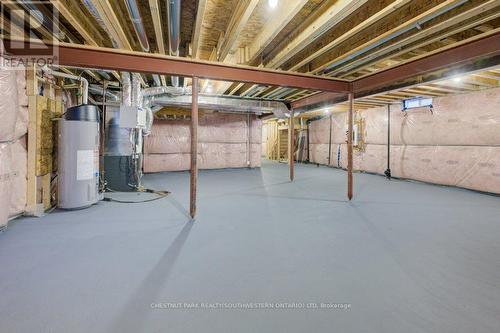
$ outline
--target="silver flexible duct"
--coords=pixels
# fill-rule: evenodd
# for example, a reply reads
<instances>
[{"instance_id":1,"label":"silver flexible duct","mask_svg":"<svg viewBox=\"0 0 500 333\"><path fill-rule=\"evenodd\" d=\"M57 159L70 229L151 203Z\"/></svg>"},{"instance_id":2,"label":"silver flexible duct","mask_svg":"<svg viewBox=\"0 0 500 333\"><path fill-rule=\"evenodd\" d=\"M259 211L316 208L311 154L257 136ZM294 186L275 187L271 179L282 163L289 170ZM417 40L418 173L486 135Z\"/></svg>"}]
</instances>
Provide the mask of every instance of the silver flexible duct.
<instances>
[{"instance_id":1,"label":"silver flexible duct","mask_svg":"<svg viewBox=\"0 0 500 333\"><path fill-rule=\"evenodd\" d=\"M104 96L104 94L102 86L96 85L90 85L89 88L89 92L90 92L95 95ZM116 102L120 101L120 96L108 90L106 92L106 100L109 102Z\"/></svg>"},{"instance_id":2,"label":"silver flexible duct","mask_svg":"<svg viewBox=\"0 0 500 333\"><path fill-rule=\"evenodd\" d=\"M168 29L169 37L169 54L172 56L179 56L180 38L180 31L181 9L181 0L167 0ZM176 76L171 77L172 84L175 88L179 86L179 78Z\"/></svg>"},{"instance_id":3,"label":"silver flexible duct","mask_svg":"<svg viewBox=\"0 0 500 333\"><path fill-rule=\"evenodd\" d=\"M89 11L94 18L98 23L99 25L110 37L114 48L117 48L118 46L117 42L112 38L110 33L106 26L105 25L103 20L99 14L97 9L95 7L91 0L82 0L82 2Z\"/></svg>"},{"instance_id":4,"label":"silver flexible duct","mask_svg":"<svg viewBox=\"0 0 500 333\"><path fill-rule=\"evenodd\" d=\"M142 20L138 6L136 0L125 0L126 5L129 15L134 27L134 29L139 39L142 48L144 52L149 52L150 47L149 42Z\"/></svg>"},{"instance_id":5,"label":"silver flexible duct","mask_svg":"<svg viewBox=\"0 0 500 333\"><path fill-rule=\"evenodd\" d=\"M126 72L122 72L121 74L122 84L122 105L127 106L131 106L132 104L132 87L131 82L130 73Z\"/></svg>"},{"instance_id":6,"label":"silver flexible duct","mask_svg":"<svg viewBox=\"0 0 500 333\"><path fill-rule=\"evenodd\" d=\"M135 107L142 107L143 102L142 98L141 85L141 78L140 74L136 73L132 73L132 86L131 90L132 92L131 105Z\"/></svg>"}]
</instances>

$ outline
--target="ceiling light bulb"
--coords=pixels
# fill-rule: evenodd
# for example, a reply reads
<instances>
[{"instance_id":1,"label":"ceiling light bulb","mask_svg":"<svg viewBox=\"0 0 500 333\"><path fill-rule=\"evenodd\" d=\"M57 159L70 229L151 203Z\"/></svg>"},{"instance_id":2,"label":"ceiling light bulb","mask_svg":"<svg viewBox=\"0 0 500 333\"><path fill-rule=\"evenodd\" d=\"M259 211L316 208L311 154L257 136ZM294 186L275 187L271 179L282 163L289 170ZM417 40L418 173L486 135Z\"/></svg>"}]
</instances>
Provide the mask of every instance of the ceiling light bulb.
<instances>
[{"instance_id":1,"label":"ceiling light bulb","mask_svg":"<svg viewBox=\"0 0 500 333\"><path fill-rule=\"evenodd\" d=\"M461 78L460 77L456 77L452 80L455 82L460 82L461 80Z\"/></svg>"},{"instance_id":2,"label":"ceiling light bulb","mask_svg":"<svg viewBox=\"0 0 500 333\"><path fill-rule=\"evenodd\" d=\"M268 0L269 6L274 9L275 8L276 8L278 4L278 0Z\"/></svg>"}]
</instances>

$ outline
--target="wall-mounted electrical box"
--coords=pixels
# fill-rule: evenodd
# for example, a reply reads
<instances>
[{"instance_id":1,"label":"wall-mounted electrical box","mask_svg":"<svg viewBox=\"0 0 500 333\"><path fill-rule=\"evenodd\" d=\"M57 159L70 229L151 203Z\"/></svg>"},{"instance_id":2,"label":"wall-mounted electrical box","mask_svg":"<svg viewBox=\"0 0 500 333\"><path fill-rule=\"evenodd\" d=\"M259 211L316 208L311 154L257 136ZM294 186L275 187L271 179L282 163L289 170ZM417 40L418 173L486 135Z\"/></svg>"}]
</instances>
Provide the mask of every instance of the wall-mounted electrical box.
<instances>
[{"instance_id":1,"label":"wall-mounted electrical box","mask_svg":"<svg viewBox=\"0 0 500 333\"><path fill-rule=\"evenodd\" d=\"M132 106L121 105L120 108L120 124L119 122L121 128L146 128L146 111L145 109Z\"/></svg>"}]
</instances>

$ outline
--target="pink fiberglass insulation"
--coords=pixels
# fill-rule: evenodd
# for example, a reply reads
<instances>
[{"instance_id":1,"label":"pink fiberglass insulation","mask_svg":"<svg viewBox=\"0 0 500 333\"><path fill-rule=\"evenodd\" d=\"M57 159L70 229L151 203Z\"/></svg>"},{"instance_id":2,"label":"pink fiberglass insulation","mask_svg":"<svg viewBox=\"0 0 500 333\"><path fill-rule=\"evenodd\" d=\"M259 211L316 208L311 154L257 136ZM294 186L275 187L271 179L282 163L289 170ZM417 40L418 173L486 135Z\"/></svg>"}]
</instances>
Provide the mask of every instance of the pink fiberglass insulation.
<instances>
[{"instance_id":1,"label":"pink fiberglass insulation","mask_svg":"<svg viewBox=\"0 0 500 333\"><path fill-rule=\"evenodd\" d=\"M0 229L6 226L8 221L10 201L11 181L11 144L0 144Z\"/></svg>"},{"instance_id":2,"label":"pink fiberglass insulation","mask_svg":"<svg viewBox=\"0 0 500 333\"><path fill-rule=\"evenodd\" d=\"M15 139L15 130L19 106L18 105L18 99L16 77L16 72L12 70L0 68L0 138L0 142L11 141Z\"/></svg>"},{"instance_id":3,"label":"pink fiberglass insulation","mask_svg":"<svg viewBox=\"0 0 500 333\"><path fill-rule=\"evenodd\" d=\"M211 169L238 168L247 167L247 159L246 144L231 144L208 143L204 144L199 144L198 165L199 169ZM167 154L144 154L144 172L151 173L169 171L185 171L190 169L190 153L171 153ZM260 167L260 145L256 144L252 144L252 152L250 162L250 167Z\"/></svg>"},{"instance_id":4,"label":"pink fiberglass insulation","mask_svg":"<svg viewBox=\"0 0 500 333\"><path fill-rule=\"evenodd\" d=\"M24 70L16 70L16 79L18 95L18 102L19 106L23 107L27 107L28 105L28 97L26 91L26 71Z\"/></svg>"},{"instance_id":5,"label":"pink fiberglass insulation","mask_svg":"<svg viewBox=\"0 0 500 333\"><path fill-rule=\"evenodd\" d=\"M9 216L15 216L21 214L25 211L26 203L27 181L27 159L26 136L11 144L11 173L10 180L11 184Z\"/></svg>"},{"instance_id":6,"label":"pink fiberglass insulation","mask_svg":"<svg viewBox=\"0 0 500 333\"><path fill-rule=\"evenodd\" d=\"M198 132L199 146L198 150L199 156L199 169L206 169L237 168L247 167L248 153L248 138L250 133L251 150L250 157L250 167L260 167L260 162L262 131L262 122L254 115L250 115L250 129L248 125L248 115L241 114L206 113L200 116ZM152 129L152 133L145 140L144 172L150 173L154 172L190 170L190 120L155 120Z\"/></svg>"},{"instance_id":7,"label":"pink fiberglass insulation","mask_svg":"<svg viewBox=\"0 0 500 333\"><path fill-rule=\"evenodd\" d=\"M14 136L16 139L21 137L27 133L28 129L28 98L26 90L26 85L25 70L17 70L16 73L17 93L18 97L18 106L19 106L15 128L15 132Z\"/></svg>"},{"instance_id":8,"label":"pink fiberglass insulation","mask_svg":"<svg viewBox=\"0 0 500 333\"><path fill-rule=\"evenodd\" d=\"M20 106L19 109L15 126L15 132L14 137L16 138L20 138L26 134L27 134L28 130L29 113L28 108L27 106Z\"/></svg>"},{"instance_id":9,"label":"pink fiberglass insulation","mask_svg":"<svg viewBox=\"0 0 500 333\"><path fill-rule=\"evenodd\" d=\"M500 125L500 89L490 89L466 94L434 98L432 111L429 107L413 109L403 112L400 105L391 105L391 143L396 144L419 145L471 145L492 146L500 144L500 133L498 129ZM387 107L380 107L359 112L360 116L365 120L366 128L365 142L369 144L387 144Z\"/></svg>"},{"instance_id":10,"label":"pink fiberglass insulation","mask_svg":"<svg viewBox=\"0 0 500 333\"><path fill-rule=\"evenodd\" d=\"M432 183L462 187L492 193L500 193L500 98L500 89L492 89L466 94L442 97L433 99L433 110L426 108L413 109L403 112L398 105L391 105L391 169L394 177L418 180ZM354 151L354 170L383 174L387 167L387 107L380 107L358 112L356 118L365 120L364 140L366 144L362 151ZM346 168L347 156L345 114L332 114L332 139L330 165L335 167ZM310 158L313 163L328 164L329 138L329 117L310 124L311 133ZM343 127L335 126L344 123Z\"/></svg>"}]
</instances>

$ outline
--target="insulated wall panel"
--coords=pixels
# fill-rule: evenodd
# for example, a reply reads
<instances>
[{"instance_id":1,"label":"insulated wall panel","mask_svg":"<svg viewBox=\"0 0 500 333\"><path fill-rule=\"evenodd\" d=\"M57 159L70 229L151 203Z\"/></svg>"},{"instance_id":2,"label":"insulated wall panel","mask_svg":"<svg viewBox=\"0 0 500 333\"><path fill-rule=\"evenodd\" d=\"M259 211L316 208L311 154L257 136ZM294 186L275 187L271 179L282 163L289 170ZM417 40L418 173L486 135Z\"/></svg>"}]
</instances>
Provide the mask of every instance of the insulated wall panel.
<instances>
[{"instance_id":1,"label":"insulated wall panel","mask_svg":"<svg viewBox=\"0 0 500 333\"><path fill-rule=\"evenodd\" d=\"M26 137L23 137L12 144L11 151L11 174L10 176L11 180L10 203L9 216L15 216L21 214L25 211L26 206L27 178L27 160Z\"/></svg>"},{"instance_id":2,"label":"insulated wall panel","mask_svg":"<svg viewBox=\"0 0 500 333\"><path fill-rule=\"evenodd\" d=\"M11 179L11 144L0 144L0 229L6 226L9 214L10 201Z\"/></svg>"},{"instance_id":3,"label":"insulated wall panel","mask_svg":"<svg viewBox=\"0 0 500 333\"><path fill-rule=\"evenodd\" d=\"M391 105L391 169L394 177L412 179L432 183L462 187L487 192L500 193L500 89L491 89L467 94L448 96L433 99L433 109L428 107L408 110L403 112L400 105ZM387 167L387 106L356 112L356 119L363 119L365 124L364 137L365 146L363 150L354 152L353 160L355 170L383 174ZM332 140L330 166L346 168L347 151L344 138L347 128L344 114L332 114ZM324 131L329 118L325 118L310 124L310 136L323 143L311 146L311 162L323 164L328 164L328 142L324 143L325 139Z\"/></svg>"},{"instance_id":4,"label":"insulated wall panel","mask_svg":"<svg viewBox=\"0 0 500 333\"><path fill-rule=\"evenodd\" d=\"M205 113L200 116L198 129L199 143L198 151L199 155L199 169L237 168L248 167L260 167L260 162L262 135L262 122L255 115L239 114ZM155 120L152 129L152 134L145 139L144 173L156 172L190 170L190 152L191 148L190 135L191 120ZM250 164L246 163L250 157ZM250 144L250 152L247 151Z\"/></svg>"}]
</instances>

